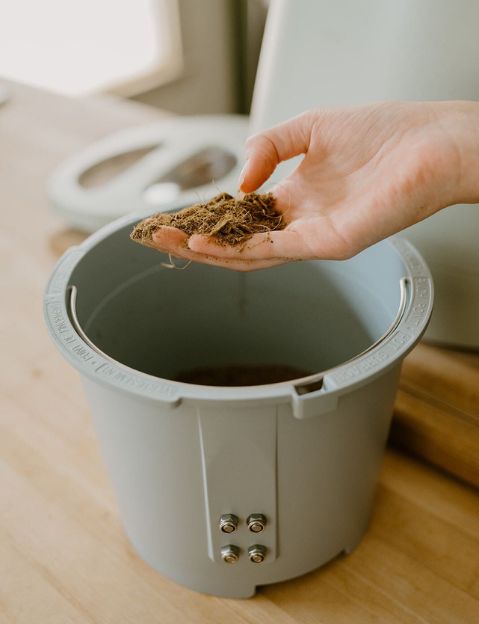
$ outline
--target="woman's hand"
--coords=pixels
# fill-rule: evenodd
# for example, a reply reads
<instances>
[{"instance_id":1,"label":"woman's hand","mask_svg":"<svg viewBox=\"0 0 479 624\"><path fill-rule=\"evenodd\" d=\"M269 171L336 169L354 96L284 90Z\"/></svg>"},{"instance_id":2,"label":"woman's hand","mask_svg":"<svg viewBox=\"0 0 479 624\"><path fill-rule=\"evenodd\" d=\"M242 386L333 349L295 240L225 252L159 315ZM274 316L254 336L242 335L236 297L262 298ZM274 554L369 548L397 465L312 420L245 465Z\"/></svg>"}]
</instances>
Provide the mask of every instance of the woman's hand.
<instances>
[{"instance_id":1,"label":"woman's hand","mask_svg":"<svg viewBox=\"0 0 479 624\"><path fill-rule=\"evenodd\" d=\"M307 259L346 259L375 243L427 217L442 208L455 203L479 202L479 104L474 102L438 102L434 103L382 103L358 108L313 110L247 139L247 161L240 180L240 191L253 192L266 181L280 162L301 154L305 155L296 169L272 190L277 200L277 209L282 213L288 225L284 230L255 235L243 246L220 246L210 237L194 235L189 238L178 229L163 227L154 235L153 242L160 249L176 256L238 270L255 270L292 260Z\"/></svg>"}]
</instances>

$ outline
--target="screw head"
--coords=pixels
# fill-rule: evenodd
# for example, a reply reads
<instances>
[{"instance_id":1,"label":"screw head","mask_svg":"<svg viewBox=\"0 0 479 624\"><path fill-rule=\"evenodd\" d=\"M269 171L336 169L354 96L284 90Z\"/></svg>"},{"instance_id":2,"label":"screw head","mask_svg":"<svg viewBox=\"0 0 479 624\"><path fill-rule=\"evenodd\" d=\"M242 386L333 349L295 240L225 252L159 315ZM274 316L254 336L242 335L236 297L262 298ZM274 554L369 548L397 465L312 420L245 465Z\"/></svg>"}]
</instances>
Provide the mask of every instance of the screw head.
<instances>
[{"instance_id":1,"label":"screw head","mask_svg":"<svg viewBox=\"0 0 479 624\"><path fill-rule=\"evenodd\" d=\"M263 531L266 525L266 518L263 514L255 513L248 516L247 521L248 529L253 532L256 533Z\"/></svg>"},{"instance_id":2,"label":"screw head","mask_svg":"<svg viewBox=\"0 0 479 624\"><path fill-rule=\"evenodd\" d=\"M221 531L225 533L231 533L235 531L238 525L239 521L238 517L233 514L224 514L220 517L219 526Z\"/></svg>"},{"instance_id":3,"label":"screw head","mask_svg":"<svg viewBox=\"0 0 479 624\"><path fill-rule=\"evenodd\" d=\"M233 545L226 545L221 548L221 556L224 562L230 564L236 563L239 558L240 550L237 546Z\"/></svg>"},{"instance_id":4,"label":"screw head","mask_svg":"<svg viewBox=\"0 0 479 624\"><path fill-rule=\"evenodd\" d=\"M227 563L234 563L238 560L238 556L235 554L229 554L224 556L224 561Z\"/></svg>"},{"instance_id":5,"label":"screw head","mask_svg":"<svg viewBox=\"0 0 479 624\"><path fill-rule=\"evenodd\" d=\"M261 532L264 528L264 527L261 523L257 522L254 522L249 525L249 530L253 532L257 533Z\"/></svg>"},{"instance_id":6,"label":"screw head","mask_svg":"<svg viewBox=\"0 0 479 624\"><path fill-rule=\"evenodd\" d=\"M251 562L256 563L261 563L265 560L267 550L265 546L256 544L249 547L248 552L249 558Z\"/></svg>"}]
</instances>

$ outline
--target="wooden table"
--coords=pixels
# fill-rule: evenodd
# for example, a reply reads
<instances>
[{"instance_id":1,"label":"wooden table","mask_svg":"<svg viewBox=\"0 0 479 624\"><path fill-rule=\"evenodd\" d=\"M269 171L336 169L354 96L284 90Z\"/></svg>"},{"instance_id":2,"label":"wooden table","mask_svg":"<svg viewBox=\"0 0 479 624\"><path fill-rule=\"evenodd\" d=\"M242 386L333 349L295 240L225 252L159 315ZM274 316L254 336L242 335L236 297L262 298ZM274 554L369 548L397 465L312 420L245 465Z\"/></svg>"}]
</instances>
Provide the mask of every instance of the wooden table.
<instances>
[{"instance_id":1,"label":"wooden table","mask_svg":"<svg viewBox=\"0 0 479 624\"><path fill-rule=\"evenodd\" d=\"M1 318L0 507L0 623L5 624L129 623L328 624L426 624L472 624L479 621L479 498L473 489L396 450L386 452L371 528L354 553L300 579L260 589L256 597L247 601L226 600L196 594L170 582L141 561L126 541L97 447L78 376L55 350L44 328L41 309L43 287L62 245L62 222L50 213L44 191L46 175L59 161L88 142L118 128L157 119L160 113L136 104L106 100L72 100L13 85L11 102L0 108L0 183L1 211L0 250L2 298Z\"/></svg>"},{"instance_id":2,"label":"wooden table","mask_svg":"<svg viewBox=\"0 0 479 624\"><path fill-rule=\"evenodd\" d=\"M479 353L436 347L422 343L404 360L396 403L391 438L395 444L427 460L479 489Z\"/></svg>"}]
</instances>

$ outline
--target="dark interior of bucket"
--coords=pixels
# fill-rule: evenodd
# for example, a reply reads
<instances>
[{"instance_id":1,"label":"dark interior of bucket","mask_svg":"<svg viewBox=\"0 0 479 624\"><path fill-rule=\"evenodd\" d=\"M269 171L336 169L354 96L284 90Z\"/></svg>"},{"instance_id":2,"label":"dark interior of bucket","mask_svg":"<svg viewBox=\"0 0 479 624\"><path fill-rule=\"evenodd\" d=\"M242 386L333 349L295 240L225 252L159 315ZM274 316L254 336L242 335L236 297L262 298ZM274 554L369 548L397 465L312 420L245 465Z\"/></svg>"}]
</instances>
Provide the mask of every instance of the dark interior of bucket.
<instances>
[{"instance_id":1,"label":"dark interior of bucket","mask_svg":"<svg viewBox=\"0 0 479 624\"><path fill-rule=\"evenodd\" d=\"M323 371L349 360L372 344L388 329L397 312L400 298L399 279L405 272L400 257L387 242L377 245L348 261L336 262L310 261L292 263L246 274L194 263L182 271L165 268L169 256L141 247L129 239L130 225L97 243L83 258L73 272L70 284L77 287L77 315L84 332L98 348L119 362L139 371L162 378L211 385L254 385L281 381Z\"/></svg>"}]
</instances>

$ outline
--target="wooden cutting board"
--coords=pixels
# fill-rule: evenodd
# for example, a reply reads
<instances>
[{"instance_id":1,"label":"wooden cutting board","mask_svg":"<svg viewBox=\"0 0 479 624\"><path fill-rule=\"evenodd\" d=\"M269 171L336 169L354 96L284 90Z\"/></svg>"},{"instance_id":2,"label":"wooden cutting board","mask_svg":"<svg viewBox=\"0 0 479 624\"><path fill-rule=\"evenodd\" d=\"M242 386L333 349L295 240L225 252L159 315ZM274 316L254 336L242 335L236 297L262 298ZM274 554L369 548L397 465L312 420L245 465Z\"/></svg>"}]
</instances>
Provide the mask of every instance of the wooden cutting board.
<instances>
[{"instance_id":1,"label":"wooden cutting board","mask_svg":"<svg viewBox=\"0 0 479 624\"><path fill-rule=\"evenodd\" d=\"M390 439L392 443L409 451L467 482L479 489L479 353L438 347L422 342L412 351L403 364Z\"/></svg>"}]
</instances>

